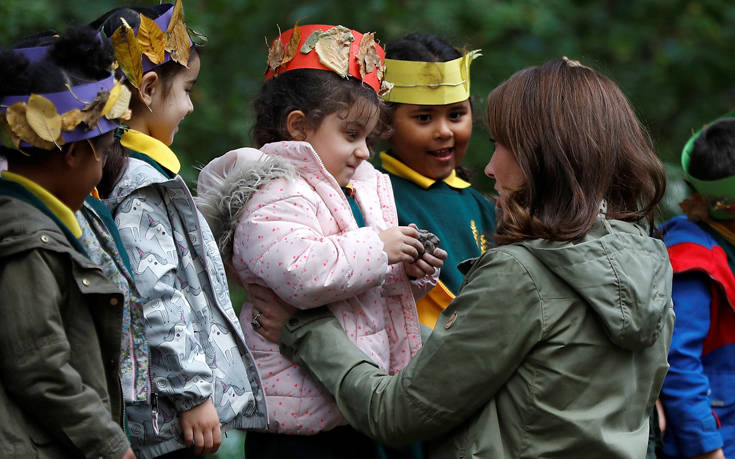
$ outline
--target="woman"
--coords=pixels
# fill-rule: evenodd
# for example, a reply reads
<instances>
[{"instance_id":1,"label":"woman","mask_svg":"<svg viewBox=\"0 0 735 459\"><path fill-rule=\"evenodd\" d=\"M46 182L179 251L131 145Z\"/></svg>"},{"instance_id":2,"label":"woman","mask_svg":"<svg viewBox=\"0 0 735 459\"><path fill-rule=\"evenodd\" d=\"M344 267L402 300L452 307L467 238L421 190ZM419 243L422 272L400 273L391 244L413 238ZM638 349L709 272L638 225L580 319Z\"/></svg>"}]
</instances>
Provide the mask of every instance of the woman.
<instances>
[{"instance_id":1,"label":"woman","mask_svg":"<svg viewBox=\"0 0 735 459\"><path fill-rule=\"evenodd\" d=\"M271 339L280 339L281 352L307 368L334 395L339 408L350 424L384 442L397 444L428 439L429 457L569 457L641 458L645 453L648 434L648 418L665 375L674 316L671 301L671 270L663 242L651 237L654 209L664 193L665 175L647 136L619 88L606 77L566 57L520 71L493 91L488 98L488 120L497 148L485 170L499 194L496 247L459 266L466 275L459 294L440 317L434 331L419 354L397 375L387 376L349 342L329 311L298 312L279 328L287 309L272 306L269 293L255 290L259 309L265 309L264 334Z\"/></svg>"}]
</instances>

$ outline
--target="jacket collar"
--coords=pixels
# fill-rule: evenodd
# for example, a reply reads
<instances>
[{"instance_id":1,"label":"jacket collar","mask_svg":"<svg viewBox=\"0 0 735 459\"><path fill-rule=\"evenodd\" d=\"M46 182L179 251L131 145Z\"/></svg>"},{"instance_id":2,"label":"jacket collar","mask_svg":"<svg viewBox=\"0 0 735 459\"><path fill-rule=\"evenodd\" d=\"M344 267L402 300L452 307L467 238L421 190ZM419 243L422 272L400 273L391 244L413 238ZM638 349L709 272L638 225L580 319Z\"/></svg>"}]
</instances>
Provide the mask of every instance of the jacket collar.
<instances>
[{"instance_id":1,"label":"jacket collar","mask_svg":"<svg viewBox=\"0 0 735 459\"><path fill-rule=\"evenodd\" d=\"M141 132L132 129L128 129L123 132L120 141L122 146L146 156L168 171L174 174L178 174L181 167L179 160L173 151L161 141Z\"/></svg>"},{"instance_id":2,"label":"jacket collar","mask_svg":"<svg viewBox=\"0 0 735 459\"><path fill-rule=\"evenodd\" d=\"M385 152L381 152L380 155L383 169L391 174L410 181L423 188L427 189L437 182L437 180L426 177L410 168L410 167L396 158ZM459 178L453 169L449 176L445 177L442 181L451 187L457 189L469 188L471 184Z\"/></svg>"},{"instance_id":3,"label":"jacket collar","mask_svg":"<svg viewBox=\"0 0 735 459\"><path fill-rule=\"evenodd\" d=\"M76 239L81 237L82 231L73 211L56 197L40 185L27 178L9 171L1 171L0 176L5 180L19 184L42 202Z\"/></svg>"}]
</instances>

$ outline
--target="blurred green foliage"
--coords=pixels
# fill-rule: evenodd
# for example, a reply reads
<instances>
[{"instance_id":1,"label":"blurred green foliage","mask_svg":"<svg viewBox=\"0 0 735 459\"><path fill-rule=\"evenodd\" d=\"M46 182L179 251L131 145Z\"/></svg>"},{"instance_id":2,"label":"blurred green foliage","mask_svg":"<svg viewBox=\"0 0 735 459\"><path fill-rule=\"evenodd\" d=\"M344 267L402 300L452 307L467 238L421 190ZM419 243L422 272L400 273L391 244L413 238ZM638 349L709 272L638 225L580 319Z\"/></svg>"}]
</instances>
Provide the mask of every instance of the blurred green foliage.
<instances>
[{"instance_id":1,"label":"blurred green foliage","mask_svg":"<svg viewBox=\"0 0 735 459\"><path fill-rule=\"evenodd\" d=\"M475 62L472 70L477 129L466 162L480 172L489 154L482 120L485 96L493 87L519 69L565 55L592 66L616 80L630 98L653 137L658 154L666 161L677 165L680 147L693 129L735 106L735 61L732 57L735 40L735 8L728 0L639 0L634 2L565 0L453 0L364 0L359 3L329 0L295 2L283 0L185 0L186 21L210 37L204 52L201 77L194 92L195 112L185 120L173 146L185 164L183 174L189 181L196 177L195 167L232 148L250 144L249 133L252 117L251 103L262 82L268 41L295 22L341 24L363 31L375 31L382 43L412 31L435 33L466 49L483 48L483 57ZM64 29L68 25L88 22L115 6L129 5L152 5L156 0L3 0L0 4L0 45L10 45L15 38L46 28ZM487 182L478 172L476 186L487 190Z\"/></svg>"}]
</instances>

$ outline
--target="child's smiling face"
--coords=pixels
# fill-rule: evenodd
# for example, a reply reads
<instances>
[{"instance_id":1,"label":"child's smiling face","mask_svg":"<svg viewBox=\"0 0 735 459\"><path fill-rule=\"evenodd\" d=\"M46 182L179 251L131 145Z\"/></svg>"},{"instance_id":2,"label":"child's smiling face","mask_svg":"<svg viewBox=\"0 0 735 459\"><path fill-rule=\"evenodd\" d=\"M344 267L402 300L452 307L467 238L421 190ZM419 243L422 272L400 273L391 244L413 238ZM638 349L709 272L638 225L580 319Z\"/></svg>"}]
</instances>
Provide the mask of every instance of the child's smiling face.
<instances>
[{"instance_id":1,"label":"child's smiling face","mask_svg":"<svg viewBox=\"0 0 735 459\"><path fill-rule=\"evenodd\" d=\"M427 177L437 180L447 177L460 163L466 154L472 131L472 115L469 99L458 103L443 105L427 105L397 104L393 116L393 133L390 139L393 155L413 170Z\"/></svg>"},{"instance_id":2,"label":"child's smiling face","mask_svg":"<svg viewBox=\"0 0 735 459\"><path fill-rule=\"evenodd\" d=\"M365 101L359 101L347 111L336 112L325 116L317 128L306 130L306 136L304 140L310 143L321 159L325 167L342 187L346 186L350 181L360 163L369 157L370 151L367 145L367 137L375 129L379 116L379 111L377 107Z\"/></svg>"}]
</instances>

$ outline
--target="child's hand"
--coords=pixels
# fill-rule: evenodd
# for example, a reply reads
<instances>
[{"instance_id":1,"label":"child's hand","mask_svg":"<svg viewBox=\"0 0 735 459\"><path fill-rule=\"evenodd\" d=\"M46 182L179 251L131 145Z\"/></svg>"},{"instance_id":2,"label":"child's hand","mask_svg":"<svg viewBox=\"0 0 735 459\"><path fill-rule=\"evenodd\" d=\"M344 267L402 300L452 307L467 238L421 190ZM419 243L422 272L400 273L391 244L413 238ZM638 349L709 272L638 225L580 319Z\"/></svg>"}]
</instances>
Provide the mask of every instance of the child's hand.
<instances>
[{"instance_id":1,"label":"child's hand","mask_svg":"<svg viewBox=\"0 0 735 459\"><path fill-rule=\"evenodd\" d=\"M412 263L404 262L404 266L407 274L411 277L416 278L420 278L425 276L434 274L435 269L440 269L448 255L443 249L438 248L435 249L433 254L424 253L422 257Z\"/></svg>"},{"instance_id":2,"label":"child's hand","mask_svg":"<svg viewBox=\"0 0 735 459\"><path fill-rule=\"evenodd\" d=\"M383 249L388 257L388 264L392 264L400 262L410 263L415 261L423 250L423 246L418 239L418 230L413 226L397 226L385 230L379 234L379 236L384 245Z\"/></svg>"},{"instance_id":3,"label":"child's hand","mask_svg":"<svg viewBox=\"0 0 735 459\"><path fill-rule=\"evenodd\" d=\"M248 300L253 306L253 316L250 321L253 329L271 342L278 344L281 331L286 322L297 312L297 309L285 303L271 290L265 287L254 284L248 284L247 289L249 295Z\"/></svg>"},{"instance_id":4,"label":"child's hand","mask_svg":"<svg viewBox=\"0 0 735 459\"><path fill-rule=\"evenodd\" d=\"M207 401L187 411L181 412L179 415L181 426L183 432L185 445L194 447L194 453L197 455L204 455L214 453L217 451L221 443L221 435L219 418L215 407L210 398Z\"/></svg>"}]
</instances>

